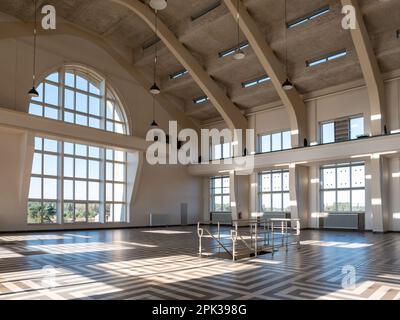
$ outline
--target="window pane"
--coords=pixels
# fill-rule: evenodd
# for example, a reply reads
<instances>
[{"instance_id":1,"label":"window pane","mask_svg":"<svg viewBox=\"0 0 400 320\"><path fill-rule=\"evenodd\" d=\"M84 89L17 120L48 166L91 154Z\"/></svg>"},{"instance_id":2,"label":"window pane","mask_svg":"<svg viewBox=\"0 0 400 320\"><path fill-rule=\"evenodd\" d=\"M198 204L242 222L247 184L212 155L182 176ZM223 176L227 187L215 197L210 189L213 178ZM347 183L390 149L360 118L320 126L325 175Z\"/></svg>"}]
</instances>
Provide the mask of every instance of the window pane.
<instances>
[{"instance_id":1,"label":"window pane","mask_svg":"<svg viewBox=\"0 0 400 320\"><path fill-rule=\"evenodd\" d=\"M272 200L273 212L282 212L282 194L280 193L274 193L272 196Z\"/></svg>"},{"instance_id":2,"label":"window pane","mask_svg":"<svg viewBox=\"0 0 400 320\"><path fill-rule=\"evenodd\" d=\"M224 143L223 146L223 158L230 158L231 156L231 143Z\"/></svg>"},{"instance_id":3,"label":"window pane","mask_svg":"<svg viewBox=\"0 0 400 320\"><path fill-rule=\"evenodd\" d=\"M352 193L352 211L355 212L365 212L365 190L353 190Z\"/></svg>"},{"instance_id":4,"label":"window pane","mask_svg":"<svg viewBox=\"0 0 400 320\"><path fill-rule=\"evenodd\" d=\"M84 126L88 126L88 118L87 116L83 116L78 114L76 116L76 124Z\"/></svg>"},{"instance_id":5,"label":"window pane","mask_svg":"<svg viewBox=\"0 0 400 320\"><path fill-rule=\"evenodd\" d=\"M352 167L352 187L354 188L363 187L361 188L365 187L365 166L363 165L361 166L356 166Z\"/></svg>"},{"instance_id":6,"label":"window pane","mask_svg":"<svg viewBox=\"0 0 400 320\"><path fill-rule=\"evenodd\" d=\"M271 199L271 194L267 193L269 194L262 194L262 211L265 212L272 212Z\"/></svg>"},{"instance_id":7,"label":"window pane","mask_svg":"<svg viewBox=\"0 0 400 320\"><path fill-rule=\"evenodd\" d=\"M65 84L68 86L73 87L75 86L74 79L74 74L69 72L66 72L65 75Z\"/></svg>"},{"instance_id":8,"label":"window pane","mask_svg":"<svg viewBox=\"0 0 400 320\"><path fill-rule=\"evenodd\" d=\"M69 223L73 222L74 212L74 204L72 203L64 203L64 212L63 219L64 223Z\"/></svg>"},{"instance_id":9,"label":"window pane","mask_svg":"<svg viewBox=\"0 0 400 320\"><path fill-rule=\"evenodd\" d=\"M100 184L97 182L89 182L89 197L88 197L90 201L99 201L100 199L99 192L100 188Z\"/></svg>"},{"instance_id":10,"label":"window pane","mask_svg":"<svg viewBox=\"0 0 400 320\"><path fill-rule=\"evenodd\" d=\"M230 197L228 196L223 196L223 209L221 209L225 212L229 212L231 210L230 201Z\"/></svg>"},{"instance_id":11,"label":"window pane","mask_svg":"<svg viewBox=\"0 0 400 320\"><path fill-rule=\"evenodd\" d=\"M43 116L43 110L42 106L31 103L29 107L29 114L39 116Z\"/></svg>"},{"instance_id":12,"label":"window pane","mask_svg":"<svg viewBox=\"0 0 400 320\"><path fill-rule=\"evenodd\" d=\"M55 179L47 179L47 178L43 180L43 197L44 199L55 200L57 199L57 180Z\"/></svg>"},{"instance_id":13,"label":"window pane","mask_svg":"<svg viewBox=\"0 0 400 320\"><path fill-rule=\"evenodd\" d=\"M54 152L58 152L58 142L54 140L44 139L44 149L45 151Z\"/></svg>"},{"instance_id":14,"label":"window pane","mask_svg":"<svg viewBox=\"0 0 400 320\"><path fill-rule=\"evenodd\" d=\"M289 191L289 172L284 172L283 175L283 190L285 191Z\"/></svg>"},{"instance_id":15,"label":"window pane","mask_svg":"<svg viewBox=\"0 0 400 320\"><path fill-rule=\"evenodd\" d=\"M45 107L44 117L47 118L55 120L59 119L58 118L58 109L47 107Z\"/></svg>"},{"instance_id":16,"label":"window pane","mask_svg":"<svg viewBox=\"0 0 400 320\"><path fill-rule=\"evenodd\" d=\"M44 203L43 206L43 223L49 224L58 222L57 221L57 203L52 202L50 203Z\"/></svg>"},{"instance_id":17,"label":"window pane","mask_svg":"<svg viewBox=\"0 0 400 320\"><path fill-rule=\"evenodd\" d=\"M41 138L39 138L35 137L35 150L42 150L42 143L43 139Z\"/></svg>"},{"instance_id":18,"label":"window pane","mask_svg":"<svg viewBox=\"0 0 400 320\"><path fill-rule=\"evenodd\" d=\"M274 173L272 176L272 189L274 192L277 191L282 191L282 174L280 173Z\"/></svg>"},{"instance_id":19,"label":"window pane","mask_svg":"<svg viewBox=\"0 0 400 320\"><path fill-rule=\"evenodd\" d=\"M50 104L56 106L58 106L59 105L58 100L58 86L46 83L45 86L45 102L46 104Z\"/></svg>"},{"instance_id":20,"label":"window pane","mask_svg":"<svg viewBox=\"0 0 400 320\"><path fill-rule=\"evenodd\" d=\"M283 212L291 212L290 199L290 194L288 193L283 193Z\"/></svg>"},{"instance_id":21,"label":"window pane","mask_svg":"<svg viewBox=\"0 0 400 320\"><path fill-rule=\"evenodd\" d=\"M115 185L114 183L114 201L119 202L123 202L125 197L124 196L124 186L125 185L116 183Z\"/></svg>"},{"instance_id":22,"label":"window pane","mask_svg":"<svg viewBox=\"0 0 400 320\"><path fill-rule=\"evenodd\" d=\"M73 200L73 181L71 180L64 180L64 199L67 200Z\"/></svg>"},{"instance_id":23,"label":"window pane","mask_svg":"<svg viewBox=\"0 0 400 320\"><path fill-rule=\"evenodd\" d=\"M44 174L47 175L55 176L57 175L58 161L58 156L44 154Z\"/></svg>"},{"instance_id":24,"label":"window pane","mask_svg":"<svg viewBox=\"0 0 400 320\"><path fill-rule=\"evenodd\" d=\"M65 88L64 101L64 106L65 108L73 110L74 108L74 92L70 90L66 89Z\"/></svg>"},{"instance_id":25,"label":"window pane","mask_svg":"<svg viewBox=\"0 0 400 320\"><path fill-rule=\"evenodd\" d=\"M260 137L260 149L259 151L264 153L265 152L270 152L271 150L271 136L269 135L264 135Z\"/></svg>"},{"instance_id":26,"label":"window pane","mask_svg":"<svg viewBox=\"0 0 400 320\"><path fill-rule=\"evenodd\" d=\"M28 223L31 224L36 224L41 223L41 219L43 210L42 204L39 202L29 202L28 205Z\"/></svg>"},{"instance_id":27,"label":"window pane","mask_svg":"<svg viewBox=\"0 0 400 320\"><path fill-rule=\"evenodd\" d=\"M78 93L76 95L76 110L80 112L87 113L88 111L88 96L84 94Z\"/></svg>"},{"instance_id":28,"label":"window pane","mask_svg":"<svg viewBox=\"0 0 400 320\"><path fill-rule=\"evenodd\" d=\"M263 192L267 192L271 191L271 174L263 174L261 180L261 189Z\"/></svg>"},{"instance_id":29,"label":"window pane","mask_svg":"<svg viewBox=\"0 0 400 320\"><path fill-rule=\"evenodd\" d=\"M88 222L100 222L100 205L97 203L92 203L88 205Z\"/></svg>"},{"instance_id":30,"label":"window pane","mask_svg":"<svg viewBox=\"0 0 400 320\"><path fill-rule=\"evenodd\" d=\"M106 152L106 159L109 160L113 160L114 158L113 154L113 150L109 149L107 149Z\"/></svg>"},{"instance_id":31,"label":"window pane","mask_svg":"<svg viewBox=\"0 0 400 320\"><path fill-rule=\"evenodd\" d=\"M106 110L106 118L109 119L114 120L114 107L112 103L113 102L107 101Z\"/></svg>"},{"instance_id":32,"label":"window pane","mask_svg":"<svg viewBox=\"0 0 400 320\"><path fill-rule=\"evenodd\" d=\"M99 158L100 156L100 149L96 147L91 147L90 145L89 150L89 157L95 158Z\"/></svg>"},{"instance_id":33,"label":"window pane","mask_svg":"<svg viewBox=\"0 0 400 320\"><path fill-rule=\"evenodd\" d=\"M281 133L277 133L272 135L272 151L277 151L282 150L282 144L281 137Z\"/></svg>"},{"instance_id":34,"label":"window pane","mask_svg":"<svg viewBox=\"0 0 400 320\"><path fill-rule=\"evenodd\" d=\"M75 222L86 222L86 204L75 204Z\"/></svg>"},{"instance_id":35,"label":"window pane","mask_svg":"<svg viewBox=\"0 0 400 320\"><path fill-rule=\"evenodd\" d=\"M60 73L57 72L53 73L46 77L46 81L47 80L54 82L58 82L59 80L59 74Z\"/></svg>"},{"instance_id":36,"label":"window pane","mask_svg":"<svg viewBox=\"0 0 400 320\"><path fill-rule=\"evenodd\" d=\"M350 191L338 191L337 196L338 196L337 211L340 212L350 212Z\"/></svg>"},{"instance_id":37,"label":"window pane","mask_svg":"<svg viewBox=\"0 0 400 320\"><path fill-rule=\"evenodd\" d=\"M90 82L89 85L89 92L93 94L100 95L100 92L99 85L96 84L92 82Z\"/></svg>"},{"instance_id":38,"label":"window pane","mask_svg":"<svg viewBox=\"0 0 400 320\"><path fill-rule=\"evenodd\" d=\"M76 88L77 88L84 91L88 91L88 81L84 78L81 76L77 75L76 78Z\"/></svg>"},{"instance_id":39,"label":"window pane","mask_svg":"<svg viewBox=\"0 0 400 320\"><path fill-rule=\"evenodd\" d=\"M223 178L222 180L222 184L223 188L229 188L230 186L230 178Z\"/></svg>"},{"instance_id":40,"label":"window pane","mask_svg":"<svg viewBox=\"0 0 400 320\"><path fill-rule=\"evenodd\" d=\"M343 189L344 188L350 188L350 168L348 167L341 167L337 168L337 188Z\"/></svg>"},{"instance_id":41,"label":"window pane","mask_svg":"<svg viewBox=\"0 0 400 320\"><path fill-rule=\"evenodd\" d=\"M124 158L125 154L125 153L121 151L115 151L115 161L119 161L122 162L126 160Z\"/></svg>"},{"instance_id":42,"label":"window pane","mask_svg":"<svg viewBox=\"0 0 400 320\"><path fill-rule=\"evenodd\" d=\"M322 143L331 143L335 142L335 126L333 122L331 123L327 123L322 125Z\"/></svg>"},{"instance_id":43,"label":"window pane","mask_svg":"<svg viewBox=\"0 0 400 320\"><path fill-rule=\"evenodd\" d=\"M96 128L96 129L100 129L100 119L95 118L91 117L89 117L89 127Z\"/></svg>"},{"instance_id":44,"label":"window pane","mask_svg":"<svg viewBox=\"0 0 400 320\"><path fill-rule=\"evenodd\" d=\"M115 181L124 182L125 180L125 174L124 165L122 164L115 164L114 167L114 179Z\"/></svg>"},{"instance_id":45,"label":"window pane","mask_svg":"<svg viewBox=\"0 0 400 320\"><path fill-rule=\"evenodd\" d=\"M74 175L73 171L74 169L74 160L73 158L65 157L64 160L64 176L67 177L73 177Z\"/></svg>"},{"instance_id":46,"label":"window pane","mask_svg":"<svg viewBox=\"0 0 400 320\"><path fill-rule=\"evenodd\" d=\"M64 112L64 121L69 123L73 123L75 122L74 118L74 114L69 112Z\"/></svg>"},{"instance_id":47,"label":"window pane","mask_svg":"<svg viewBox=\"0 0 400 320\"><path fill-rule=\"evenodd\" d=\"M75 200L82 201L86 201L87 199L87 183L84 181L75 181Z\"/></svg>"},{"instance_id":48,"label":"window pane","mask_svg":"<svg viewBox=\"0 0 400 320\"><path fill-rule=\"evenodd\" d=\"M334 168L331 168L327 169L323 169L323 185L324 189L331 189L336 188L336 169Z\"/></svg>"},{"instance_id":49,"label":"window pane","mask_svg":"<svg viewBox=\"0 0 400 320\"><path fill-rule=\"evenodd\" d=\"M108 222L112 222L113 218L113 205L111 204L106 204L105 221Z\"/></svg>"},{"instance_id":50,"label":"window pane","mask_svg":"<svg viewBox=\"0 0 400 320\"><path fill-rule=\"evenodd\" d=\"M287 149L291 149L291 132L289 131L285 131L287 132L283 132L283 144L282 149L286 150Z\"/></svg>"},{"instance_id":51,"label":"window pane","mask_svg":"<svg viewBox=\"0 0 400 320\"><path fill-rule=\"evenodd\" d=\"M324 207L323 205L323 210L327 212L335 212L336 210L336 192L334 191L326 191L324 192L323 193L323 201Z\"/></svg>"},{"instance_id":52,"label":"window pane","mask_svg":"<svg viewBox=\"0 0 400 320\"><path fill-rule=\"evenodd\" d=\"M113 180L113 164L109 162L107 162L106 167L106 180L110 180L109 181Z\"/></svg>"},{"instance_id":53,"label":"window pane","mask_svg":"<svg viewBox=\"0 0 400 320\"><path fill-rule=\"evenodd\" d=\"M354 118L350 119L350 139L356 139L360 136L364 134L364 118L362 117L358 117L360 118Z\"/></svg>"},{"instance_id":54,"label":"window pane","mask_svg":"<svg viewBox=\"0 0 400 320\"><path fill-rule=\"evenodd\" d=\"M99 179L100 177L100 163L101 162L97 161L90 160L89 163L89 179Z\"/></svg>"},{"instance_id":55,"label":"window pane","mask_svg":"<svg viewBox=\"0 0 400 320\"><path fill-rule=\"evenodd\" d=\"M106 201L113 201L113 184L111 183L107 183L106 186Z\"/></svg>"},{"instance_id":56,"label":"window pane","mask_svg":"<svg viewBox=\"0 0 400 320\"><path fill-rule=\"evenodd\" d=\"M120 222L125 221L124 215L125 217L124 210L125 206L121 204L114 204L114 222Z\"/></svg>"},{"instance_id":57,"label":"window pane","mask_svg":"<svg viewBox=\"0 0 400 320\"><path fill-rule=\"evenodd\" d=\"M221 145L215 145L214 148L214 155L213 159L220 159L222 158L222 154Z\"/></svg>"},{"instance_id":58,"label":"window pane","mask_svg":"<svg viewBox=\"0 0 400 320\"><path fill-rule=\"evenodd\" d=\"M87 147L86 145L76 144L75 147L75 151L76 155L84 157L88 156L87 155Z\"/></svg>"},{"instance_id":59,"label":"window pane","mask_svg":"<svg viewBox=\"0 0 400 320\"><path fill-rule=\"evenodd\" d=\"M32 177L30 181L29 198L32 199L41 199L42 195L41 184L41 178L38 178Z\"/></svg>"},{"instance_id":60,"label":"window pane","mask_svg":"<svg viewBox=\"0 0 400 320\"><path fill-rule=\"evenodd\" d=\"M100 116L100 99L95 97L90 97L89 100L89 113L93 115Z\"/></svg>"},{"instance_id":61,"label":"window pane","mask_svg":"<svg viewBox=\"0 0 400 320\"><path fill-rule=\"evenodd\" d=\"M74 153L74 144L66 142L64 144L64 153L67 154L73 155Z\"/></svg>"},{"instance_id":62,"label":"window pane","mask_svg":"<svg viewBox=\"0 0 400 320\"><path fill-rule=\"evenodd\" d=\"M41 154L37 153L35 153L33 158L32 169L32 174L41 174L42 159Z\"/></svg>"},{"instance_id":63,"label":"window pane","mask_svg":"<svg viewBox=\"0 0 400 320\"><path fill-rule=\"evenodd\" d=\"M75 177L80 178L87 178L87 161L82 159L75 159Z\"/></svg>"}]
</instances>

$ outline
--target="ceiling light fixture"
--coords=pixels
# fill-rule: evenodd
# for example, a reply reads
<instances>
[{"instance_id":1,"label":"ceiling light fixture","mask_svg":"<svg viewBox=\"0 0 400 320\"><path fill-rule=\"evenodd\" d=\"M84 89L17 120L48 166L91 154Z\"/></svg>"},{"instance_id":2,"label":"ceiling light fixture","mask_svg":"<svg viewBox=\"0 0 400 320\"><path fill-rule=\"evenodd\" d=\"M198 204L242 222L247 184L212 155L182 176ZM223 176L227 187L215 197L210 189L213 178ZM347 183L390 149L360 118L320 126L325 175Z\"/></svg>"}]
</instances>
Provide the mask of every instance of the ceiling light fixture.
<instances>
[{"instance_id":1,"label":"ceiling light fixture","mask_svg":"<svg viewBox=\"0 0 400 320\"><path fill-rule=\"evenodd\" d=\"M151 128L154 129L158 128L159 127L155 119L156 117L155 106L156 100L155 102L155 98L153 95L153 120L151 124L150 125Z\"/></svg>"},{"instance_id":2,"label":"ceiling light fixture","mask_svg":"<svg viewBox=\"0 0 400 320\"><path fill-rule=\"evenodd\" d=\"M152 9L157 10L164 10L167 6L167 0L150 0L150 2L149 4Z\"/></svg>"},{"instance_id":3,"label":"ceiling light fixture","mask_svg":"<svg viewBox=\"0 0 400 320\"><path fill-rule=\"evenodd\" d=\"M237 48L233 56L233 59L237 60L241 60L245 58L246 56L245 52L241 49L240 40L240 0L237 0Z\"/></svg>"},{"instance_id":4,"label":"ceiling light fixture","mask_svg":"<svg viewBox=\"0 0 400 320\"><path fill-rule=\"evenodd\" d=\"M159 87L156 82L157 74L158 51L157 42L155 45L154 70L153 77L154 82L153 83L149 90L151 94L156 95L160 94L161 92L160 88ZM155 38L159 37L158 36L158 13L156 9L155 11Z\"/></svg>"},{"instance_id":5,"label":"ceiling light fixture","mask_svg":"<svg viewBox=\"0 0 400 320\"><path fill-rule=\"evenodd\" d=\"M37 32L37 11L36 0L34 0L34 26L34 34L33 41L34 39L33 58L33 72L32 89L29 90L28 95L31 98L35 97L39 97L39 94L35 87L36 73L36 52Z\"/></svg>"},{"instance_id":6,"label":"ceiling light fixture","mask_svg":"<svg viewBox=\"0 0 400 320\"><path fill-rule=\"evenodd\" d=\"M284 11L284 16L285 44L285 74L289 75L288 74L288 67L287 40L287 0L285 0L284 3L285 6ZM294 85L293 84L289 79L288 75L286 79L282 84L282 86L283 90L288 91L292 89L293 89Z\"/></svg>"}]
</instances>

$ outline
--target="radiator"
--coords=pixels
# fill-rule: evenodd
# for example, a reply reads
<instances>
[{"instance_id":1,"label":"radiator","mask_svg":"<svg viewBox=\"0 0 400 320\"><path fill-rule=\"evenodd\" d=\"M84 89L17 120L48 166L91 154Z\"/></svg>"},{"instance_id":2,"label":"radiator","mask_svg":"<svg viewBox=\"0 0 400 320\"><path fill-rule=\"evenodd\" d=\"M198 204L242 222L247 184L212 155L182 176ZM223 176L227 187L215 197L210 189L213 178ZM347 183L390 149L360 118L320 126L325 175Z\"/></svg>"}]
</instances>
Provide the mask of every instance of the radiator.
<instances>
[{"instance_id":1,"label":"radiator","mask_svg":"<svg viewBox=\"0 0 400 320\"><path fill-rule=\"evenodd\" d=\"M150 216L150 225L151 227L160 226L164 226L175 225L179 224L176 220L178 219L171 214L155 214L151 213Z\"/></svg>"},{"instance_id":2,"label":"radiator","mask_svg":"<svg viewBox=\"0 0 400 320\"><path fill-rule=\"evenodd\" d=\"M358 214L329 214L329 216L328 217L324 219L324 228L329 228L348 229L359 229L358 220Z\"/></svg>"}]
</instances>

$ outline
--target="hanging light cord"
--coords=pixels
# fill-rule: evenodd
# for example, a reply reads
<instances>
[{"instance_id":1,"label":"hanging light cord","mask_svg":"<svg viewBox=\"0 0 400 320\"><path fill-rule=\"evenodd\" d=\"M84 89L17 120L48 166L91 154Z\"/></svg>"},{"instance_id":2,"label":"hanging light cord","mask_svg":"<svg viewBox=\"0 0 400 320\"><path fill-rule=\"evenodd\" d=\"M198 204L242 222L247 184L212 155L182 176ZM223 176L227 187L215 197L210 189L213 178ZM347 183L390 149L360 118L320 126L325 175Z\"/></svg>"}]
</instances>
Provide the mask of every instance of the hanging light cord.
<instances>
[{"instance_id":1,"label":"hanging light cord","mask_svg":"<svg viewBox=\"0 0 400 320\"><path fill-rule=\"evenodd\" d=\"M155 97L153 94L153 123L155 123L155 117L156 119L155 110Z\"/></svg>"},{"instance_id":2,"label":"hanging light cord","mask_svg":"<svg viewBox=\"0 0 400 320\"><path fill-rule=\"evenodd\" d=\"M157 69L158 51L158 49L157 42L155 44L155 50L154 67L154 83L156 83ZM157 14L158 14L157 10L155 10L155 37L157 41L158 34L158 18Z\"/></svg>"},{"instance_id":3,"label":"hanging light cord","mask_svg":"<svg viewBox=\"0 0 400 320\"><path fill-rule=\"evenodd\" d=\"M284 3L284 16L285 22L284 20L285 36L285 72L287 77L289 77L288 72L288 53L287 46L288 48L287 41L287 0L285 0Z\"/></svg>"},{"instance_id":4,"label":"hanging light cord","mask_svg":"<svg viewBox=\"0 0 400 320\"><path fill-rule=\"evenodd\" d=\"M240 0L237 0L237 41L238 45L237 49L239 52L240 48Z\"/></svg>"},{"instance_id":5,"label":"hanging light cord","mask_svg":"<svg viewBox=\"0 0 400 320\"><path fill-rule=\"evenodd\" d=\"M37 15L36 0L34 0L34 39L33 58L33 87L35 87L36 69L36 55L37 37Z\"/></svg>"}]
</instances>

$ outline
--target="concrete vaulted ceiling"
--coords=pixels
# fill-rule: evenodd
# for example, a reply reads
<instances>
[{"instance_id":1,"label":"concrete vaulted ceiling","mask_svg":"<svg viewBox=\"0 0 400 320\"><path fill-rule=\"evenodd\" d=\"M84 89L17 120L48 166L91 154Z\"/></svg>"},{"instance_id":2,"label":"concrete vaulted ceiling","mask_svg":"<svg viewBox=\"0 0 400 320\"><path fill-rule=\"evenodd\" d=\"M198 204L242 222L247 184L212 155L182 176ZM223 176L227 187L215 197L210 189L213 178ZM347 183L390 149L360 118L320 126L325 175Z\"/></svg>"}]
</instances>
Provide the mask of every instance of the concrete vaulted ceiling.
<instances>
[{"instance_id":1,"label":"concrete vaulted ceiling","mask_svg":"<svg viewBox=\"0 0 400 320\"><path fill-rule=\"evenodd\" d=\"M251 47L246 49L247 57L241 61L235 61L231 57L219 58L218 53L236 45L236 22L224 1L212 0L169 0L167 9L159 12L160 20L193 59L191 62L202 69L204 78L200 82L193 73L174 80L168 79L170 75L189 66L163 41L156 42L152 28L139 15L113 0L38 0L38 4L52 4L56 6L59 17L102 38L120 52L128 52L134 68L142 74L147 82L151 81L154 46L158 45L159 55L159 82L166 97L184 111L185 115L196 122L208 121L225 115L218 104L229 105L227 113L233 112L240 118L234 108L239 108L244 113L254 107L274 103L282 99L271 81L251 88L242 88L241 83L264 75L266 71L257 54ZM341 12L342 4L340 0L287 0L288 20L292 21L326 5L330 5L330 12L287 31L288 72L300 95L363 78L363 72L351 32L342 29L341 22L343 16ZM360 11L364 16L365 27L381 74L400 69L400 41L395 35L400 26L397 18L400 14L400 3L396 0L384 2L377 0L359 0ZM241 0L257 28L274 53L277 59L282 62L285 50L284 31L284 2L273 0ZM13 16L25 22L32 21L33 12L31 0L1 0L0 11ZM305 60L316 58L346 48L349 54L344 58L312 68L306 68ZM216 96L203 105L195 105L192 99L206 94ZM211 7L215 8L200 17L192 19ZM147 1L127 0L127 3L139 2L143 6ZM241 32L240 41L247 40Z\"/></svg>"}]
</instances>

